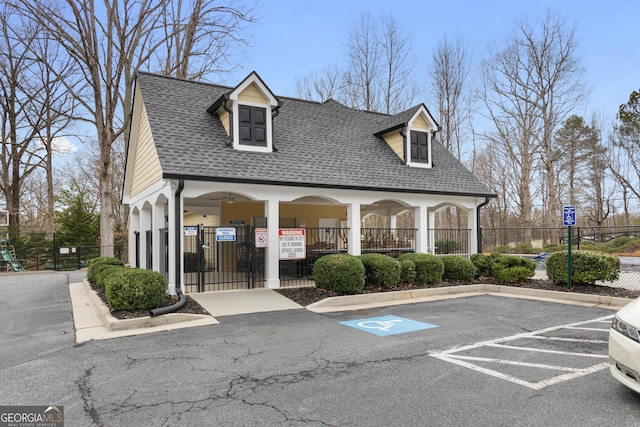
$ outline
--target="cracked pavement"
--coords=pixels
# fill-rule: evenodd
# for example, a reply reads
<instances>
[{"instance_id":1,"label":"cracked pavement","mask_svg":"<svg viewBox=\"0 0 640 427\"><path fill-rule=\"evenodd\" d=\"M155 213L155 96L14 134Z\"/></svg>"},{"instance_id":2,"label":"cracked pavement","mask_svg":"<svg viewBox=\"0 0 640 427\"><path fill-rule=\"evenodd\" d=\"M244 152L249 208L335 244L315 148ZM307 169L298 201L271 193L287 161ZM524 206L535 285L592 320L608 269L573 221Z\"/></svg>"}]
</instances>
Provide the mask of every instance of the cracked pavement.
<instances>
[{"instance_id":1,"label":"cracked pavement","mask_svg":"<svg viewBox=\"0 0 640 427\"><path fill-rule=\"evenodd\" d=\"M45 336L42 329L32 335L22 329L23 344L17 349L4 345L0 346L0 405L62 405L67 426L213 425L220 426L301 426L535 425L554 426L579 421L581 425L637 425L640 421L640 398L612 380L604 370L542 390L531 390L430 357L430 353L537 329L612 314L611 310L488 296L475 297L349 312L319 314L298 310L224 317L218 325L76 344L63 335ZM391 314L439 326L433 329L382 337L342 325L337 322ZM57 324L49 330L52 335L61 327ZM2 337L9 339L11 331L4 331Z\"/></svg>"}]
</instances>

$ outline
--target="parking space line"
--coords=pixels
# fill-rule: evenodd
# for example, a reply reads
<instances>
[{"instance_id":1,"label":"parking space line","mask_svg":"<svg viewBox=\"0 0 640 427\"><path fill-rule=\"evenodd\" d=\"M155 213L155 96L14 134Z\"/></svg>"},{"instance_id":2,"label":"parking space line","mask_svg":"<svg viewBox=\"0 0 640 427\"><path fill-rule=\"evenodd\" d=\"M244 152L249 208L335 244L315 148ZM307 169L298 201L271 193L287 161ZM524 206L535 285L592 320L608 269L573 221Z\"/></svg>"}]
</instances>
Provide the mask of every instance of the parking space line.
<instances>
[{"instance_id":1,"label":"parking space line","mask_svg":"<svg viewBox=\"0 0 640 427\"><path fill-rule=\"evenodd\" d=\"M556 337L536 336L532 336L529 338L536 339L555 341L573 342L592 343L596 343L598 344L603 343L607 343L607 340L598 340L584 339L576 338Z\"/></svg>"},{"instance_id":2,"label":"parking space line","mask_svg":"<svg viewBox=\"0 0 640 427\"><path fill-rule=\"evenodd\" d=\"M604 355L585 353L580 353L563 351L546 349L542 349L530 347L513 346L509 345L499 344L487 344L488 347L500 348L514 350L520 350L540 353L557 354L564 355L585 357L600 358L606 358L608 355Z\"/></svg>"},{"instance_id":3,"label":"parking space line","mask_svg":"<svg viewBox=\"0 0 640 427\"><path fill-rule=\"evenodd\" d=\"M597 323L609 323L614 315L607 315L599 318L546 328L534 331L486 341L438 352L431 353L430 356L498 378L536 390L599 371L608 367L608 362L606 361L583 368L572 366L560 366L556 364L550 364L526 362L504 358L497 358L465 355L461 353L473 350L476 352L486 348L501 349L507 351L518 351L552 355L567 356L567 365L575 364L576 358L599 359L607 359L609 355L602 353L585 353L526 346L511 345L506 343L524 339L553 342L563 342L593 344L601 344L605 348L607 340L546 336L548 333L561 330L589 331L607 333L608 329L593 328L582 325ZM477 362L491 363L497 365L507 365L518 366L524 369L536 369L566 372L537 382L532 382L492 369L472 363Z\"/></svg>"},{"instance_id":4,"label":"parking space line","mask_svg":"<svg viewBox=\"0 0 640 427\"><path fill-rule=\"evenodd\" d=\"M472 361L487 362L510 365L519 366L532 367L544 369L548 369L561 371L574 372L581 370L576 368L561 366L535 363L514 361L508 360L489 358L470 356L462 356L454 355L449 357L459 360L467 360Z\"/></svg>"}]
</instances>

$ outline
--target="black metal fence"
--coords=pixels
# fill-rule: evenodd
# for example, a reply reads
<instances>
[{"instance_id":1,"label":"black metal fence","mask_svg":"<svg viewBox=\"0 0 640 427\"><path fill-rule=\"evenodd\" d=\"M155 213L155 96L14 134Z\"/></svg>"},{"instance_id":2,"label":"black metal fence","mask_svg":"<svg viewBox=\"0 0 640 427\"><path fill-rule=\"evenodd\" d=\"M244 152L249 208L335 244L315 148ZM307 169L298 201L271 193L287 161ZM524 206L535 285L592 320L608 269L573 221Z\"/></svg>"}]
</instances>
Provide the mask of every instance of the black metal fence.
<instances>
[{"instance_id":1,"label":"black metal fence","mask_svg":"<svg viewBox=\"0 0 640 427\"><path fill-rule=\"evenodd\" d=\"M6 241L6 245L11 247L12 255L26 271L54 270L58 271L79 269L84 267L87 260L100 256L102 247L98 245L70 245L57 241L55 233L35 232L22 232L18 233L0 233L0 240ZM126 243L112 246L115 257L119 258L124 263L128 262L128 249ZM11 264L4 259L0 271L12 271Z\"/></svg>"},{"instance_id":2,"label":"black metal fence","mask_svg":"<svg viewBox=\"0 0 640 427\"><path fill-rule=\"evenodd\" d=\"M521 252L534 251L541 251L554 246L567 244L569 227L535 227L525 228L512 227L508 228L481 228L482 252L511 252L520 250ZM570 228L572 233L572 244L579 249L581 245L590 244L607 243L619 238L624 237L633 239L640 238L640 226L599 227L595 226L575 226Z\"/></svg>"}]
</instances>

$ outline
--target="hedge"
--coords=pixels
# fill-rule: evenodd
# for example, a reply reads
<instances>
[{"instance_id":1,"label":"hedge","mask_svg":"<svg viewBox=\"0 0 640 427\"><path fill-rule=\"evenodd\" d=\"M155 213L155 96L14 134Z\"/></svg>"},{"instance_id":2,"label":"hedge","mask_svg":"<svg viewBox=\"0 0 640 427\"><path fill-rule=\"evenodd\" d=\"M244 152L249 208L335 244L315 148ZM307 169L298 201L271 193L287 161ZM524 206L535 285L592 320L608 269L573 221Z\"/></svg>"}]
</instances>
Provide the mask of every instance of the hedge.
<instances>
[{"instance_id":1,"label":"hedge","mask_svg":"<svg viewBox=\"0 0 640 427\"><path fill-rule=\"evenodd\" d=\"M593 251L577 250L572 250L572 284L595 284L596 281L614 281L619 278L620 268L620 261L618 257L607 253ZM547 275L552 282L556 284L568 284L568 251L562 251L551 254L546 261L546 269Z\"/></svg>"},{"instance_id":2,"label":"hedge","mask_svg":"<svg viewBox=\"0 0 640 427\"><path fill-rule=\"evenodd\" d=\"M167 285L166 278L160 273L143 269L136 269L124 268L118 271L111 272L108 276L104 278L105 290L108 304L111 310L148 310L159 307L163 303L166 298L166 289Z\"/></svg>"},{"instance_id":3,"label":"hedge","mask_svg":"<svg viewBox=\"0 0 640 427\"><path fill-rule=\"evenodd\" d=\"M462 256L448 255L440 258L444 265L443 279L456 280L470 280L474 278L476 274L476 268L471 261Z\"/></svg>"},{"instance_id":4,"label":"hedge","mask_svg":"<svg viewBox=\"0 0 640 427\"><path fill-rule=\"evenodd\" d=\"M313 277L316 287L335 292L339 294L356 294L362 291L365 281L365 269L363 263L359 257L346 254L330 254L320 258L314 263L313 272Z\"/></svg>"},{"instance_id":5,"label":"hedge","mask_svg":"<svg viewBox=\"0 0 640 427\"><path fill-rule=\"evenodd\" d=\"M86 262L87 268L87 280L97 285L98 277L104 268L115 265L118 266L123 266L122 261L116 258L112 257L99 257L90 259Z\"/></svg>"},{"instance_id":6,"label":"hedge","mask_svg":"<svg viewBox=\"0 0 640 427\"><path fill-rule=\"evenodd\" d=\"M405 253L400 256L398 260L410 260L414 262L416 270L416 277L415 282L419 284L436 284L442 282L442 279L444 271L444 264L439 258L431 254L417 253Z\"/></svg>"},{"instance_id":7,"label":"hedge","mask_svg":"<svg viewBox=\"0 0 640 427\"><path fill-rule=\"evenodd\" d=\"M376 253L371 253L359 255L365 269L365 277L368 284L375 286L391 287L399 283L401 270L399 262L395 259L387 255Z\"/></svg>"}]
</instances>

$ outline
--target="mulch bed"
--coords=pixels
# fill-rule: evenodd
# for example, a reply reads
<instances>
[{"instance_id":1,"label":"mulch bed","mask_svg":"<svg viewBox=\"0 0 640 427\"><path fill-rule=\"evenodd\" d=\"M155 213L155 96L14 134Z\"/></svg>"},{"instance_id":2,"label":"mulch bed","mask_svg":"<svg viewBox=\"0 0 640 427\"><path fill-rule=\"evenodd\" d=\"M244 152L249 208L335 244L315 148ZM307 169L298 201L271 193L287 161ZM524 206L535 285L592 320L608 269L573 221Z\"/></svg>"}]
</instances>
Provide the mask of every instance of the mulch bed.
<instances>
[{"instance_id":1,"label":"mulch bed","mask_svg":"<svg viewBox=\"0 0 640 427\"><path fill-rule=\"evenodd\" d=\"M529 280L524 282L510 285L510 286L575 293L581 293L633 299L640 296L640 291L597 285L574 285L571 290L566 286L558 286L547 280ZM340 295L333 292L313 287L303 287L299 288L286 288L274 289L280 294L303 306L306 306L326 298ZM421 289L476 284L488 284L495 283L490 279L478 279L471 281L446 281L433 285L399 285L384 288L367 285L360 294ZM202 314L206 315L210 314L187 294L185 304L174 313ZM110 312L116 319L128 319L149 316L149 310L118 310ZM174 305L178 300L177 296L168 296L161 307ZM107 305L105 291L90 283L92 287Z\"/></svg>"},{"instance_id":2,"label":"mulch bed","mask_svg":"<svg viewBox=\"0 0 640 427\"><path fill-rule=\"evenodd\" d=\"M174 312L176 313L199 314L209 315L208 312L188 295L185 295L185 304L179 309ZM111 315L120 320L149 316L149 310L117 310L111 311ZM90 282L91 287L100 297L104 303L108 306L106 295L103 289ZM178 296L169 296L168 294L165 300L160 307L170 306L178 302Z\"/></svg>"},{"instance_id":3,"label":"mulch bed","mask_svg":"<svg viewBox=\"0 0 640 427\"><path fill-rule=\"evenodd\" d=\"M570 290L566 285L560 286L554 284L548 280L537 280L537 279L509 285L515 287L520 287L536 289L589 294L633 299L640 296L640 291L635 291L622 288L617 288L598 285L574 285ZM337 296L338 294L325 290L312 287L304 287L302 288L284 288L276 289L277 292L299 304L305 306L329 297ZM365 286L361 294L365 294L381 292L399 291L443 287L466 285L473 284L494 284L493 280L489 279L477 279L470 281L444 281L438 284L424 285L399 285L384 288L371 286L369 285Z\"/></svg>"}]
</instances>

